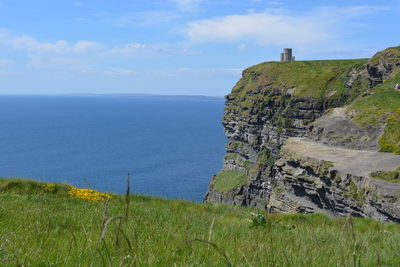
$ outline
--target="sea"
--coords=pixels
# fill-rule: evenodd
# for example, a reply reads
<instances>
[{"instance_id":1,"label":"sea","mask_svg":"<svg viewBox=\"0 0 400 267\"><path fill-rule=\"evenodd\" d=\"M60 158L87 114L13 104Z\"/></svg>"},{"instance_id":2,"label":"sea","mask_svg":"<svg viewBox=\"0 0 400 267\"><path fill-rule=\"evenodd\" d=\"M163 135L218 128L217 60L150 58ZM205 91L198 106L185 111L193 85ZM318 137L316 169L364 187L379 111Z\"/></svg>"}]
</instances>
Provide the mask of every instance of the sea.
<instances>
[{"instance_id":1,"label":"sea","mask_svg":"<svg viewBox=\"0 0 400 267\"><path fill-rule=\"evenodd\" d=\"M215 174L221 169L226 140L221 123L224 105L224 98L175 96L110 95L81 95L67 96L0 96L0 177L17 177L30 178L48 182L66 182L77 187L90 188L106 192L121 193L125 191L128 172L131 178L131 192L168 198L201 202L211 178Z\"/></svg>"}]
</instances>

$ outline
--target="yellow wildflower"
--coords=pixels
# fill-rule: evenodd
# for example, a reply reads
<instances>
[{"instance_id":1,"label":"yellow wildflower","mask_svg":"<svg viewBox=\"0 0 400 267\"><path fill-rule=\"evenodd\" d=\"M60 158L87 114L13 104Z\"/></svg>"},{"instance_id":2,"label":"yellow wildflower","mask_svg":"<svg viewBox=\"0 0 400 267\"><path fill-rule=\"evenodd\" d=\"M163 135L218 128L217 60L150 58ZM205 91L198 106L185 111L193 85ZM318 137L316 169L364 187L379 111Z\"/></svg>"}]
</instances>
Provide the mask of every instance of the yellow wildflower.
<instances>
[{"instance_id":1,"label":"yellow wildflower","mask_svg":"<svg viewBox=\"0 0 400 267\"><path fill-rule=\"evenodd\" d=\"M41 185L42 189L46 192L54 192L55 190L55 184L48 183L50 184L45 184Z\"/></svg>"},{"instance_id":2,"label":"yellow wildflower","mask_svg":"<svg viewBox=\"0 0 400 267\"><path fill-rule=\"evenodd\" d=\"M71 197L76 199L80 199L89 201L94 202L103 202L107 200L112 198L110 195L106 194L90 189L83 189L72 186L71 185L67 193Z\"/></svg>"}]
</instances>

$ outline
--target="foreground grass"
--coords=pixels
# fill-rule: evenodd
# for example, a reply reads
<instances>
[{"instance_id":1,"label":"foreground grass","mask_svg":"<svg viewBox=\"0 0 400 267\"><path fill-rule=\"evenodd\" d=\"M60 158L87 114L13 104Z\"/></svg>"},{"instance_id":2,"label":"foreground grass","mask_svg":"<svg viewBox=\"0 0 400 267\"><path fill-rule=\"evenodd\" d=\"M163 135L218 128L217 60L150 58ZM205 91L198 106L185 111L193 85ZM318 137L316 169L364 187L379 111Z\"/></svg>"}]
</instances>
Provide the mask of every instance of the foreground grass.
<instances>
[{"instance_id":1,"label":"foreground grass","mask_svg":"<svg viewBox=\"0 0 400 267\"><path fill-rule=\"evenodd\" d=\"M117 244L118 220L114 220L108 224L104 240L100 240L100 231L105 207L105 203L71 199L62 193L45 193L32 186L32 193L23 186L28 181L20 181L21 185L11 193L6 189L0 190L0 261L2 266L12 266L25 263L31 266L130 266L138 265L155 266L221 266L226 265L241 266L397 266L400 261L400 226L396 224L383 224L367 219L334 219L321 215L268 215L266 223L251 228L248 220L251 212L264 214L262 210L222 205L206 205L177 200L169 200L144 196L130 196L128 222L123 221ZM109 203L108 217L127 214L124 208L126 203L123 196L115 196ZM0 180L0 187L6 183Z\"/></svg>"}]
</instances>

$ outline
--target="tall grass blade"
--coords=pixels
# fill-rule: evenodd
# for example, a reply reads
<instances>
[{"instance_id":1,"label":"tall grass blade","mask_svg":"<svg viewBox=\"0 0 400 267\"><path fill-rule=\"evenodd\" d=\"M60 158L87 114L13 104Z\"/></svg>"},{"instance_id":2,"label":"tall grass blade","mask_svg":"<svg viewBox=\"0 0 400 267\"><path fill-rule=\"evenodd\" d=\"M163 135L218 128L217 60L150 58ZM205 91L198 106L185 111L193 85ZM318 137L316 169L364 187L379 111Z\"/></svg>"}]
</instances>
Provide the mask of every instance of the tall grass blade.
<instances>
[{"instance_id":1,"label":"tall grass blade","mask_svg":"<svg viewBox=\"0 0 400 267\"><path fill-rule=\"evenodd\" d=\"M105 224L102 232L101 233L101 238L100 236L101 241L103 241L106 233L107 225L111 222L117 219L123 219L123 217L121 216L116 216L109 218Z\"/></svg>"},{"instance_id":2,"label":"tall grass blade","mask_svg":"<svg viewBox=\"0 0 400 267\"><path fill-rule=\"evenodd\" d=\"M206 241L207 240L195 239L191 239L193 240L188 240L184 243L188 244L196 242L203 243L208 245L214 248L223 258L227 266L230 267L232 266L231 261L230 263L229 259L226 254L219 246L214 243Z\"/></svg>"},{"instance_id":3,"label":"tall grass blade","mask_svg":"<svg viewBox=\"0 0 400 267\"><path fill-rule=\"evenodd\" d=\"M103 217L101 226L100 235L100 239L102 239L103 233L106 223L108 216L109 200L108 198L106 201L105 208L103 213Z\"/></svg>"}]
</instances>

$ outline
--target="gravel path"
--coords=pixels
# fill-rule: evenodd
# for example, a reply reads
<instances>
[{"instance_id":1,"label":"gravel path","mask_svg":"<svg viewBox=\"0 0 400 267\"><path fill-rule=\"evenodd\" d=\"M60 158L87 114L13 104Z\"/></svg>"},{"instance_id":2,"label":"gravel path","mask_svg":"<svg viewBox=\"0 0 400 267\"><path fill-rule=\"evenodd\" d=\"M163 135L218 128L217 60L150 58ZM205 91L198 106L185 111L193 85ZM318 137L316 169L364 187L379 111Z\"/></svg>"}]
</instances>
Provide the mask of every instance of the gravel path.
<instances>
[{"instance_id":1,"label":"gravel path","mask_svg":"<svg viewBox=\"0 0 400 267\"><path fill-rule=\"evenodd\" d=\"M327 146L304 138L289 138L286 142L282 149L290 151L295 153L302 157L306 157L333 162L335 169L341 172L361 176L366 176L370 173L376 171L391 171L400 167L400 155L396 155L391 153L378 152L358 150L346 149Z\"/></svg>"}]
</instances>

